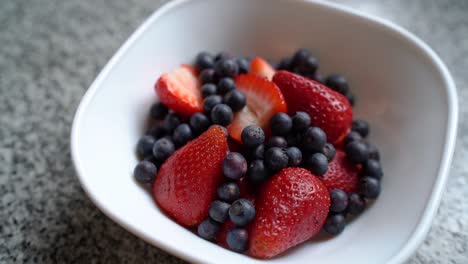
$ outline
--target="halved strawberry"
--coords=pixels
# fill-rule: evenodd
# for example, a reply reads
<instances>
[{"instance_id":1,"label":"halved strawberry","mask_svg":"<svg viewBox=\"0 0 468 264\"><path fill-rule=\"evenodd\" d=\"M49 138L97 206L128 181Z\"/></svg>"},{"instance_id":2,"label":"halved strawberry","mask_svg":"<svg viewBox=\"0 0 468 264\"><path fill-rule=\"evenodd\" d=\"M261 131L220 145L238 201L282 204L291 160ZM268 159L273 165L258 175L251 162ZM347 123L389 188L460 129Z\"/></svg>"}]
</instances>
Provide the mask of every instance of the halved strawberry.
<instances>
[{"instance_id":1,"label":"halved strawberry","mask_svg":"<svg viewBox=\"0 0 468 264\"><path fill-rule=\"evenodd\" d=\"M238 89L243 92L247 99L247 104L242 110L235 114L233 121L228 127L228 130L231 137L241 142L241 135L242 131L246 126L253 125L258 125L264 129L268 128L269 121L274 114L278 112L286 112L287 110L286 104L282 94L278 87L273 83L263 78L250 74L238 76L235 81Z\"/></svg>"},{"instance_id":2,"label":"halved strawberry","mask_svg":"<svg viewBox=\"0 0 468 264\"><path fill-rule=\"evenodd\" d=\"M158 80L155 85L155 90L159 97L160 101L176 112L182 115L189 116L197 112L202 112L203 108L203 103L200 86L195 68L188 65L181 65L180 67L172 71L173 72L163 74Z\"/></svg>"},{"instance_id":3,"label":"halved strawberry","mask_svg":"<svg viewBox=\"0 0 468 264\"><path fill-rule=\"evenodd\" d=\"M258 76L266 78L268 80L272 80L272 78L275 73L275 69L265 60L259 57L255 57L251 62L250 67L250 73Z\"/></svg>"}]
</instances>

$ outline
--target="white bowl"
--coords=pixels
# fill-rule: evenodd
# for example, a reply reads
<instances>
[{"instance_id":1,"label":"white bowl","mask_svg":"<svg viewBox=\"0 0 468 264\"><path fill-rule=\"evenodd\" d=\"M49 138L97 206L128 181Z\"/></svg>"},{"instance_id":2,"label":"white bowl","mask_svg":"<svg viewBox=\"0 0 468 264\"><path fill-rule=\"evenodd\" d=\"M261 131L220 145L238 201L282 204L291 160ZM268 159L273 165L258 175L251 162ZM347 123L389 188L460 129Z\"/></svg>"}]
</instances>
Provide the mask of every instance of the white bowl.
<instances>
[{"instance_id":1,"label":"white bowl","mask_svg":"<svg viewBox=\"0 0 468 264\"><path fill-rule=\"evenodd\" d=\"M307 47L321 60L321 71L326 74L333 72L343 73L347 76L358 99L355 115L369 121L372 129L371 138L381 149L385 173L381 197L357 219L347 226L344 233L330 240L308 242L268 262L273 263L307 263L313 261L326 263L399 263L408 258L421 242L428 230L439 203L448 172L455 141L457 121L457 102L456 89L449 73L443 63L428 46L405 30L388 22L330 3L304 1L238 0L234 1L204 0L192 1L176 0L159 9L129 38L96 79L84 97L76 113L71 136L72 155L82 186L94 203L110 218L131 232L150 243L186 260L207 263L256 263L265 262L234 253L201 239L165 216L158 208L149 194L133 181L132 172L136 163L135 144L142 134L149 107L157 98L152 86L160 74L184 63L190 63L198 51L205 50L214 52L225 50L238 55L257 55L276 59L289 55L298 47Z\"/></svg>"}]
</instances>

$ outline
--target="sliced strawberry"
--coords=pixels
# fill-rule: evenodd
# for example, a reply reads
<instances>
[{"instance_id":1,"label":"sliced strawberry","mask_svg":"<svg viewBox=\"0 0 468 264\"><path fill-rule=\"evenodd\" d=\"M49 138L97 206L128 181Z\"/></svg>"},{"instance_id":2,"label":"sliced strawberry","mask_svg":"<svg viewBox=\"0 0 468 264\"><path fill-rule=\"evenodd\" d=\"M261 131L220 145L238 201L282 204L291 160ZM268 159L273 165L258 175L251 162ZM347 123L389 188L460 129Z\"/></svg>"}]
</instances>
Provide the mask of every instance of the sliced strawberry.
<instances>
[{"instance_id":1,"label":"sliced strawberry","mask_svg":"<svg viewBox=\"0 0 468 264\"><path fill-rule=\"evenodd\" d=\"M207 217L210 203L216 198L216 189L223 179L222 166L222 162L228 150L227 138L223 128L219 126L212 126L210 129L178 150L163 163L156 178L153 188L153 195L159 207L177 222L184 226L194 226L198 224Z\"/></svg>"},{"instance_id":2,"label":"sliced strawberry","mask_svg":"<svg viewBox=\"0 0 468 264\"><path fill-rule=\"evenodd\" d=\"M263 78L250 74L238 76L235 81L238 89L243 92L247 99L247 104L242 110L235 114L233 121L228 127L229 135L241 143L241 131L248 125L258 125L264 129L268 128L269 121L274 114L278 112L287 112L286 104L281 92L275 84Z\"/></svg>"},{"instance_id":3,"label":"sliced strawberry","mask_svg":"<svg viewBox=\"0 0 468 264\"><path fill-rule=\"evenodd\" d=\"M202 112L203 108L203 104L200 86L195 68L188 65L183 65L169 73L162 74L155 85L155 90L159 97L160 101L176 112L182 115L189 116L197 112Z\"/></svg>"},{"instance_id":4,"label":"sliced strawberry","mask_svg":"<svg viewBox=\"0 0 468 264\"><path fill-rule=\"evenodd\" d=\"M336 154L333 160L329 163L327 172L323 176L319 177L327 188L330 191L334 189L340 189L348 193L356 192L358 191L359 177L359 168L353 164L346 158L346 154L341 150L337 150Z\"/></svg>"},{"instance_id":5,"label":"sliced strawberry","mask_svg":"<svg viewBox=\"0 0 468 264\"><path fill-rule=\"evenodd\" d=\"M267 79L267 80L271 80L273 76L275 73L275 69L265 60L259 57L255 57L251 62L250 67L250 73Z\"/></svg>"}]
</instances>

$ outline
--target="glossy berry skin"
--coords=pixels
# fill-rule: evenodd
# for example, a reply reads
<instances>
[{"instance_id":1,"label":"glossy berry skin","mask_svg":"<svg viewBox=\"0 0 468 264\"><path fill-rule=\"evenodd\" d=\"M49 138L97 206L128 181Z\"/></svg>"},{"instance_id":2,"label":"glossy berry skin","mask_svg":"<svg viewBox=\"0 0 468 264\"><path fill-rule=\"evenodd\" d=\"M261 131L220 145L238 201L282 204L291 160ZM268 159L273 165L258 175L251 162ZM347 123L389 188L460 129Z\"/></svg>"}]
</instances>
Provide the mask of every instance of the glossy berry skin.
<instances>
[{"instance_id":1,"label":"glossy berry skin","mask_svg":"<svg viewBox=\"0 0 468 264\"><path fill-rule=\"evenodd\" d=\"M239 70L239 74L244 74L248 73L250 69L250 65L248 60L244 58L239 58L236 60L238 65Z\"/></svg>"},{"instance_id":2,"label":"glossy berry skin","mask_svg":"<svg viewBox=\"0 0 468 264\"><path fill-rule=\"evenodd\" d=\"M199 71L201 71L208 68L213 68L214 66L214 57L210 54L206 52L201 52L196 56L195 65L196 69Z\"/></svg>"},{"instance_id":3,"label":"glossy berry skin","mask_svg":"<svg viewBox=\"0 0 468 264\"><path fill-rule=\"evenodd\" d=\"M218 200L214 200L211 204L209 208L209 214L210 218L220 223L224 223L228 218L229 217L228 212L231 205L228 203Z\"/></svg>"},{"instance_id":4,"label":"glossy berry skin","mask_svg":"<svg viewBox=\"0 0 468 264\"><path fill-rule=\"evenodd\" d=\"M173 136L172 136L175 146L179 147L184 145L190 140L193 138L193 134L191 129L189 125L184 123L184 124L179 125L174 131Z\"/></svg>"},{"instance_id":5,"label":"glossy berry skin","mask_svg":"<svg viewBox=\"0 0 468 264\"><path fill-rule=\"evenodd\" d=\"M208 117L205 115L201 113L194 113L196 114L192 115L189 122L193 132L194 132L194 134L198 135L204 132L210 127L211 123Z\"/></svg>"},{"instance_id":6,"label":"glossy berry skin","mask_svg":"<svg viewBox=\"0 0 468 264\"><path fill-rule=\"evenodd\" d=\"M359 187L362 194L365 198L374 199L376 199L379 195L381 190L380 181L374 178L366 176L361 179L359 183Z\"/></svg>"},{"instance_id":7,"label":"glossy berry skin","mask_svg":"<svg viewBox=\"0 0 468 264\"><path fill-rule=\"evenodd\" d=\"M221 94L225 94L228 92L236 89L236 86L234 81L232 78L224 77L226 78L222 78L218 83L218 92Z\"/></svg>"},{"instance_id":8,"label":"glossy berry skin","mask_svg":"<svg viewBox=\"0 0 468 264\"><path fill-rule=\"evenodd\" d=\"M311 124L311 119L309 115L305 112L296 112L292 117L292 131L296 132L300 132L298 133L305 131Z\"/></svg>"},{"instance_id":9,"label":"glossy berry skin","mask_svg":"<svg viewBox=\"0 0 468 264\"><path fill-rule=\"evenodd\" d=\"M216 95L218 91L217 86L214 84L210 83L207 83L202 86L202 97L205 98L211 95Z\"/></svg>"},{"instance_id":10,"label":"glossy berry skin","mask_svg":"<svg viewBox=\"0 0 468 264\"><path fill-rule=\"evenodd\" d=\"M174 143L170 140L166 138L162 138L158 140L157 140L153 146L153 155L157 161L163 161L165 160L174 153L175 149Z\"/></svg>"},{"instance_id":11,"label":"glossy berry skin","mask_svg":"<svg viewBox=\"0 0 468 264\"><path fill-rule=\"evenodd\" d=\"M234 57L233 55L228 52L224 51L223 51L219 53L215 56L215 62L218 62L222 60L233 59Z\"/></svg>"},{"instance_id":12,"label":"glossy berry skin","mask_svg":"<svg viewBox=\"0 0 468 264\"><path fill-rule=\"evenodd\" d=\"M251 256L264 259L273 257L309 239L319 232L326 219L330 205L330 199L328 191L318 178L305 169L301 168L286 168L275 175L265 183L256 200L256 204L257 214L251 226L249 246L249 251Z\"/></svg>"},{"instance_id":13,"label":"glossy berry skin","mask_svg":"<svg viewBox=\"0 0 468 264\"><path fill-rule=\"evenodd\" d=\"M351 129L352 131L356 131L358 133L364 138L368 136L370 130L368 122L364 120L355 120L352 122Z\"/></svg>"},{"instance_id":14,"label":"glossy berry skin","mask_svg":"<svg viewBox=\"0 0 468 264\"><path fill-rule=\"evenodd\" d=\"M291 65L293 67L298 67L301 65L305 64L305 63L310 56L310 52L306 49L300 48L302 49L298 49L294 54L292 58Z\"/></svg>"},{"instance_id":15,"label":"glossy berry skin","mask_svg":"<svg viewBox=\"0 0 468 264\"><path fill-rule=\"evenodd\" d=\"M206 97L203 102L203 112L208 115L211 115L211 112L213 108L217 105L222 103L222 97L218 95L213 95Z\"/></svg>"},{"instance_id":16,"label":"glossy berry skin","mask_svg":"<svg viewBox=\"0 0 468 264\"><path fill-rule=\"evenodd\" d=\"M383 171L379 161L371 159L370 159L363 163L363 174L367 176L375 178L380 180L381 179L383 175Z\"/></svg>"},{"instance_id":17,"label":"glossy berry skin","mask_svg":"<svg viewBox=\"0 0 468 264\"><path fill-rule=\"evenodd\" d=\"M338 189L342 190L347 193L358 192L359 176L359 171L358 167L347 159L346 154L342 151L338 150L334 159L329 163L327 172L320 178L326 187L331 191L334 189Z\"/></svg>"},{"instance_id":18,"label":"glossy berry skin","mask_svg":"<svg viewBox=\"0 0 468 264\"><path fill-rule=\"evenodd\" d=\"M223 77L229 77L233 78L237 76L239 73L239 69L238 65L236 61L232 59L225 59L218 61L215 65L215 71L218 76Z\"/></svg>"},{"instance_id":19,"label":"glossy berry skin","mask_svg":"<svg viewBox=\"0 0 468 264\"><path fill-rule=\"evenodd\" d=\"M323 227L324 231L332 235L337 235L343 232L344 229L346 225L346 220L343 214L331 214L327 219Z\"/></svg>"},{"instance_id":20,"label":"glossy berry skin","mask_svg":"<svg viewBox=\"0 0 468 264\"><path fill-rule=\"evenodd\" d=\"M259 159L263 160L264 158L264 156L265 146L262 144L253 149L251 153L251 159L256 160L254 159Z\"/></svg>"},{"instance_id":21,"label":"glossy berry skin","mask_svg":"<svg viewBox=\"0 0 468 264\"><path fill-rule=\"evenodd\" d=\"M234 152L229 152L223 160L222 163L223 172L225 176L231 179L237 180L244 176L247 171L247 163L245 159L240 153Z\"/></svg>"},{"instance_id":22,"label":"glossy berry skin","mask_svg":"<svg viewBox=\"0 0 468 264\"><path fill-rule=\"evenodd\" d=\"M279 63L276 68L278 69L276 70L290 70L291 66L292 59L290 58L286 58L282 59Z\"/></svg>"},{"instance_id":23,"label":"glossy berry skin","mask_svg":"<svg viewBox=\"0 0 468 264\"><path fill-rule=\"evenodd\" d=\"M357 215L363 212L365 208L366 204L365 200L358 194L357 193L353 193L349 195L348 203L347 212L348 213L352 215Z\"/></svg>"},{"instance_id":24,"label":"glossy berry skin","mask_svg":"<svg viewBox=\"0 0 468 264\"><path fill-rule=\"evenodd\" d=\"M286 155L286 151L280 148L276 147L272 147L265 151L264 157L264 161L265 165L271 172L275 173L288 166L289 159L287 153Z\"/></svg>"},{"instance_id":25,"label":"glossy berry skin","mask_svg":"<svg viewBox=\"0 0 468 264\"><path fill-rule=\"evenodd\" d=\"M168 113L168 107L163 104L159 102L160 103L157 103L153 104L150 110L150 115L152 119L157 120L162 120Z\"/></svg>"},{"instance_id":26,"label":"glossy berry skin","mask_svg":"<svg viewBox=\"0 0 468 264\"><path fill-rule=\"evenodd\" d=\"M160 122L156 122L158 123L154 123L147 132L147 134L152 136L155 138L160 138L166 135L167 133L166 129L164 128L164 124Z\"/></svg>"},{"instance_id":27,"label":"glossy berry skin","mask_svg":"<svg viewBox=\"0 0 468 264\"><path fill-rule=\"evenodd\" d=\"M336 213L340 213L344 211L347 208L348 204L348 195L343 191L339 189L334 189L330 192L330 196L331 202L330 211Z\"/></svg>"},{"instance_id":28,"label":"glossy berry skin","mask_svg":"<svg viewBox=\"0 0 468 264\"><path fill-rule=\"evenodd\" d=\"M305 164L306 166L314 175L318 176L322 176L327 172L328 168L328 162L327 158L324 154L320 153L315 153L306 158Z\"/></svg>"},{"instance_id":29,"label":"glossy berry skin","mask_svg":"<svg viewBox=\"0 0 468 264\"><path fill-rule=\"evenodd\" d=\"M282 148L286 148L287 146L287 142L285 138L283 137L277 136L273 136L272 138L271 136L266 145L267 148L277 147Z\"/></svg>"},{"instance_id":30,"label":"glossy berry skin","mask_svg":"<svg viewBox=\"0 0 468 264\"><path fill-rule=\"evenodd\" d=\"M249 165L247 173L247 176L250 182L257 185L262 183L266 180L268 179L269 175L265 167L264 162L263 160L257 159L258 160L253 160Z\"/></svg>"},{"instance_id":31,"label":"glossy berry skin","mask_svg":"<svg viewBox=\"0 0 468 264\"><path fill-rule=\"evenodd\" d=\"M322 151L322 152L327 158L327 159L329 162L333 160L336 154L336 150L334 146L330 143L326 143L324 147Z\"/></svg>"},{"instance_id":32,"label":"glossy berry skin","mask_svg":"<svg viewBox=\"0 0 468 264\"><path fill-rule=\"evenodd\" d=\"M302 138L302 147L306 150L312 152L320 152L325 146L327 142L327 137L324 131L318 127L310 127L303 133Z\"/></svg>"},{"instance_id":33,"label":"glossy berry skin","mask_svg":"<svg viewBox=\"0 0 468 264\"><path fill-rule=\"evenodd\" d=\"M199 76L200 83L203 85L203 84L207 84L209 83L213 84L217 82L217 77L215 73L214 69L206 69L202 71L201 72Z\"/></svg>"},{"instance_id":34,"label":"glossy berry skin","mask_svg":"<svg viewBox=\"0 0 468 264\"><path fill-rule=\"evenodd\" d=\"M221 185L217 188L217 194L219 199L226 202L231 203L238 199L240 196L240 191L239 187L236 183L230 182L229 183L225 183Z\"/></svg>"},{"instance_id":35,"label":"glossy berry skin","mask_svg":"<svg viewBox=\"0 0 468 264\"><path fill-rule=\"evenodd\" d=\"M225 94L223 98L223 102L229 106L230 106L233 112L237 112L241 110L246 104L246 98L244 94L240 91L236 89L230 91Z\"/></svg>"},{"instance_id":36,"label":"glossy berry skin","mask_svg":"<svg viewBox=\"0 0 468 264\"><path fill-rule=\"evenodd\" d=\"M318 61L315 57L311 56L308 57L308 58L303 61L299 66L298 64L298 69L301 74L309 76L314 76L319 66L319 62Z\"/></svg>"},{"instance_id":37,"label":"glossy berry skin","mask_svg":"<svg viewBox=\"0 0 468 264\"><path fill-rule=\"evenodd\" d=\"M356 141L348 143L345 147L345 151L349 160L355 164L362 163L366 162L368 160L369 156L368 150L366 144L363 142L357 141Z\"/></svg>"},{"instance_id":38,"label":"glossy berry skin","mask_svg":"<svg viewBox=\"0 0 468 264\"><path fill-rule=\"evenodd\" d=\"M140 162L139 162L135 168L134 171L134 176L137 181L143 184L145 184L153 182L154 178L155 178L157 173L157 169L156 165L149 161L144 160Z\"/></svg>"},{"instance_id":39,"label":"glossy berry skin","mask_svg":"<svg viewBox=\"0 0 468 264\"><path fill-rule=\"evenodd\" d=\"M345 77L341 75L336 74L332 74L334 75L331 75L326 78L325 85L326 85L332 89L342 94L344 94L348 93L349 89L349 85Z\"/></svg>"},{"instance_id":40,"label":"glossy berry skin","mask_svg":"<svg viewBox=\"0 0 468 264\"><path fill-rule=\"evenodd\" d=\"M211 119L214 124L218 124L224 126L226 126L232 122L233 118L233 112L231 108L228 105L224 104L218 104L213 107L213 108L211 112Z\"/></svg>"},{"instance_id":41,"label":"glossy berry skin","mask_svg":"<svg viewBox=\"0 0 468 264\"><path fill-rule=\"evenodd\" d=\"M163 124L164 128L168 133L172 133L175 129L177 127L181 124L181 121L177 114L173 113L169 113L164 119Z\"/></svg>"},{"instance_id":42,"label":"glossy berry skin","mask_svg":"<svg viewBox=\"0 0 468 264\"><path fill-rule=\"evenodd\" d=\"M143 135L139 140L137 144L137 151L139 155L143 158L152 155L152 152L153 146L156 141L156 140L153 136L149 135Z\"/></svg>"},{"instance_id":43,"label":"glossy berry skin","mask_svg":"<svg viewBox=\"0 0 468 264\"><path fill-rule=\"evenodd\" d=\"M289 113L292 114L301 111L308 113L312 120L312 124L321 128L326 134L329 142L336 143L340 141L347 133L349 129L353 118L353 114L351 106L344 96L315 81L306 78L286 71L278 71L273 78L273 82L279 87L287 103Z\"/></svg>"},{"instance_id":44,"label":"glossy berry skin","mask_svg":"<svg viewBox=\"0 0 468 264\"><path fill-rule=\"evenodd\" d=\"M249 237L246 229L236 227L228 232L226 238L226 242L230 250L241 253L247 250Z\"/></svg>"},{"instance_id":45,"label":"glossy berry skin","mask_svg":"<svg viewBox=\"0 0 468 264\"><path fill-rule=\"evenodd\" d=\"M291 167L295 167L300 165L302 161L302 153L299 148L295 147L290 147L286 149L286 153L288 156L288 166Z\"/></svg>"},{"instance_id":46,"label":"glossy berry skin","mask_svg":"<svg viewBox=\"0 0 468 264\"><path fill-rule=\"evenodd\" d=\"M201 222L197 229L197 234L201 237L207 240L211 240L215 239L216 236L219 231L220 227L220 224L213 220L209 218L208 218Z\"/></svg>"},{"instance_id":47,"label":"glossy berry skin","mask_svg":"<svg viewBox=\"0 0 468 264\"><path fill-rule=\"evenodd\" d=\"M292 119L285 113L276 113L270 120L270 127L273 134L274 135L286 136L291 130L292 128Z\"/></svg>"},{"instance_id":48,"label":"glossy berry skin","mask_svg":"<svg viewBox=\"0 0 468 264\"><path fill-rule=\"evenodd\" d=\"M208 216L209 205L216 198L216 191L223 178L222 167L222 162L228 150L227 139L224 130L219 126L212 126L207 131L178 150L166 160L161 167L153 186L153 194L156 201L160 208L169 216L181 225L189 227L197 225Z\"/></svg>"},{"instance_id":49,"label":"glossy berry skin","mask_svg":"<svg viewBox=\"0 0 468 264\"><path fill-rule=\"evenodd\" d=\"M369 155L369 159L371 159L375 160L380 161L380 155L379 151L376 146L371 143L367 142L366 141L366 145L368 149Z\"/></svg>"},{"instance_id":50,"label":"glossy berry skin","mask_svg":"<svg viewBox=\"0 0 468 264\"><path fill-rule=\"evenodd\" d=\"M356 141L360 141L362 140L362 136L357 132L355 131L351 131L345 136L344 140L344 144L346 145L352 142Z\"/></svg>"},{"instance_id":51,"label":"glossy berry skin","mask_svg":"<svg viewBox=\"0 0 468 264\"><path fill-rule=\"evenodd\" d=\"M241 198L232 203L231 207L229 209L229 217L232 222L237 226L245 226L251 222L254 219L255 215L255 208L253 204L249 200L242 198Z\"/></svg>"},{"instance_id":52,"label":"glossy berry skin","mask_svg":"<svg viewBox=\"0 0 468 264\"><path fill-rule=\"evenodd\" d=\"M252 148L256 147L262 144L265 140L265 135L263 129L258 126L254 125L249 125L243 129L241 136L242 142L246 147Z\"/></svg>"}]
</instances>

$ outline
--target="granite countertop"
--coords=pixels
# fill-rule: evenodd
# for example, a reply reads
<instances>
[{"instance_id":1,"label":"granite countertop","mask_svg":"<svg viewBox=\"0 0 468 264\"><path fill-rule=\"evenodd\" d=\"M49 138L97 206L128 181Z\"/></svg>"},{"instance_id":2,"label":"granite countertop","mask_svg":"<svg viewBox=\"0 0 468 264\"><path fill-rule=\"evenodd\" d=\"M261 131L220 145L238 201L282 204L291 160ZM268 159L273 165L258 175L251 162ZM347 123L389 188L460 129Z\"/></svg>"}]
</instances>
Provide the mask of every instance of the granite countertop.
<instances>
[{"instance_id":1,"label":"granite countertop","mask_svg":"<svg viewBox=\"0 0 468 264\"><path fill-rule=\"evenodd\" d=\"M182 263L184 262L142 241L115 224L98 210L85 195L76 178L70 158L69 137L73 114L82 96L92 81L113 53L143 20L165 1L155 0L35 0L3 0L0 7L0 263ZM338 0L344 4L389 19L401 25L425 40L442 58L455 78L460 98L460 121L458 141L451 172L441 204L429 235L408 263L468 263L468 169L466 165L468 146L468 108L465 103L468 98L468 1L460 0L388 0L384 1L364 0Z\"/></svg>"}]
</instances>

